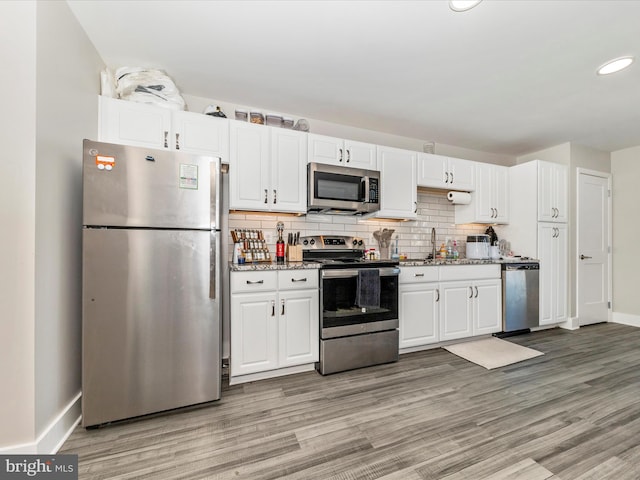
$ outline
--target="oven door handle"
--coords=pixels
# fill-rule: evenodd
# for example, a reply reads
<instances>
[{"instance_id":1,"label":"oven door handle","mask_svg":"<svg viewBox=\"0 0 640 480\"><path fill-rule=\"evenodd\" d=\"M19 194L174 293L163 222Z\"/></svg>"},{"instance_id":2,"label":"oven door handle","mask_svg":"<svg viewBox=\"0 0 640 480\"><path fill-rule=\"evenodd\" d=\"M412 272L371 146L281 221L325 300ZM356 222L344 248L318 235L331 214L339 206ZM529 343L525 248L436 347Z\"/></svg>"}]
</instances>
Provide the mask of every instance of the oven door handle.
<instances>
[{"instance_id":1,"label":"oven door handle","mask_svg":"<svg viewBox=\"0 0 640 480\"><path fill-rule=\"evenodd\" d=\"M325 270L321 270L322 278L348 278L357 277L360 269L329 269ZM388 277L399 276L400 272L400 268L383 268L379 269L379 273L380 277Z\"/></svg>"}]
</instances>

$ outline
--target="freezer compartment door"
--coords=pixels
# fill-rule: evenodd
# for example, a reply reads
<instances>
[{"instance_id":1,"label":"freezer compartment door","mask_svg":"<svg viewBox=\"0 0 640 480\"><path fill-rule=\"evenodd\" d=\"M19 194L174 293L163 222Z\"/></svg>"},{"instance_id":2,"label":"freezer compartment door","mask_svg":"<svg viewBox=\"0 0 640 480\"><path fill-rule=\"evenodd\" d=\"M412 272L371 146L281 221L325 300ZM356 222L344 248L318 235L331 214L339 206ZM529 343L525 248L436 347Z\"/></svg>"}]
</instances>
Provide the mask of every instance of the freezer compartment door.
<instances>
[{"instance_id":1,"label":"freezer compartment door","mask_svg":"<svg viewBox=\"0 0 640 480\"><path fill-rule=\"evenodd\" d=\"M211 298L211 293L219 288L219 277L211 289L211 273L215 278L217 271L211 259L219 256L212 245L218 245L216 233L203 231L130 229L83 229L83 364L82 368L83 410L83 426L96 425L112 421L219 399L221 387L221 333L219 300Z\"/></svg>"},{"instance_id":2,"label":"freezer compartment door","mask_svg":"<svg viewBox=\"0 0 640 480\"><path fill-rule=\"evenodd\" d=\"M83 225L134 227L201 229L219 229L220 159L214 157L202 156L137 147L96 142L85 140L83 160Z\"/></svg>"}]
</instances>

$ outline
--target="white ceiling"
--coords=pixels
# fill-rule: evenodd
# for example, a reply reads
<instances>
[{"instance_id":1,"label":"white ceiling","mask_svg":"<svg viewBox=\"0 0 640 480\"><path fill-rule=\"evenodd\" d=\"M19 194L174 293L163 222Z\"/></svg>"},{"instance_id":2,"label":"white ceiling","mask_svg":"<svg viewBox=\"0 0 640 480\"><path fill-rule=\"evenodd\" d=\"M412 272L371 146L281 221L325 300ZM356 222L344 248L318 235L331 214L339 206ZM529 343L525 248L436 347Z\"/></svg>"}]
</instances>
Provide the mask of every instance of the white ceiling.
<instances>
[{"instance_id":1,"label":"white ceiling","mask_svg":"<svg viewBox=\"0 0 640 480\"><path fill-rule=\"evenodd\" d=\"M485 0L469 12L457 13L450 10L446 0L414 1L103 1L69 0L70 6L109 67L141 66L165 69L183 93L282 112L488 152L518 155L570 141L608 152L640 144L640 1L588 0L561 1ZM596 76L596 68L610 59L634 54L638 61L627 70L611 76Z\"/></svg>"}]
</instances>

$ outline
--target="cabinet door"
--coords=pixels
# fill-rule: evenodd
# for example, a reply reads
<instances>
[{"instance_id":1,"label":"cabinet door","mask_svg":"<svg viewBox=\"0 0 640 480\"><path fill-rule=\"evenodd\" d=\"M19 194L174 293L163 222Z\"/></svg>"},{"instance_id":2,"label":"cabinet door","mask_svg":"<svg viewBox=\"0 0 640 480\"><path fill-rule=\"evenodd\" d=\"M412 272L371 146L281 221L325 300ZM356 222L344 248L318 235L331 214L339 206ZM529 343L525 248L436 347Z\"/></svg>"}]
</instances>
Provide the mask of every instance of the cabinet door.
<instances>
[{"instance_id":1,"label":"cabinet door","mask_svg":"<svg viewBox=\"0 0 640 480\"><path fill-rule=\"evenodd\" d=\"M468 337L473 335L472 314L473 316L472 305L474 291L469 282L449 282L440 284L440 340L443 341Z\"/></svg>"},{"instance_id":2,"label":"cabinet door","mask_svg":"<svg viewBox=\"0 0 640 480\"><path fill-rule=\"evenodd\" d=\"M355 168L359 168L371 170L377 170L376 145L367 143L359 142L351 140L344 140L344 146L346 154L345 161L346 166Z\"/></svg>"},{"instance_id":3,"label":"cabinet door","mask_svg":"<svg viewBox=\"0 0 640 480\"><path fill-rule=\"evenodd\" d=\"M417 218L417 196L416 173L416 152L379 146L377 150L378 164L381 175L381 191L380 195L381 209L373 216L383 218L397 218L404 219Z\"/></svg>"},{"instance_id":4,"label":"cabinet door","mask_svg":"<svg viewBox=\"0 0 640 480\"><path fill-rule=\"evenodd\" d=\"M501 281L497 279L493 280L479 281L474 282L473 315L474 320L473 331L473 335L480 335L498 332L502 330L501 285Z\"/></svg>"},{"instance_id":5,"label":"cabinet door","mask_svg":"<svg viewBox=\"0 0 640 480\"><path fill-rule=\"evenodd\" d=\"M230 359L231 376L235 376L271 370L278 368L278 321L275 291L268 293L244 294L231 294L231 316L230 320L231 328L230 336L231 342Z\"/></svg>"},{"instance_id":6,"label":"cabinet door","mask_svg":"<svg viewBox=\"0 0 640 480\"><path fill-rule=\"evenodd\" d=\"M403 348L420 346L438 342L439 294L437 283L423 283L421 284L400 285L399 290L399 347Z\"/></svg>"},{"instance_id":7,"label":"cabinet door","mask_svg":"<svg viewBox=\"0 0 640 480\"><path fill-rule=\"evenodd\" d=\"M538 258L540 261L540 270L539 277L540 281L539 288L540 301L539 305L540 315L540 325L552 324L555 323L553 309L555 283L557 275L556 270L556 262L554 249L556 225L548 223L538 225Z\"/></svg>"},{"instance_id":8,"label":"cabinet door","mask_svg":"<svg viewBox=\"0 0 640 480\"><path fill-rule=\"evenodd\" d=\"M447 170L448 164L448 158L440 155L421 153L417 153L417 186L436 188L448 188L448 174Z\"/></svg>"},{"instance_id":9,"label":"cabinet door","mask_svg":"<svg viewBox=\"0 0 640 480\"><path fill-rule=\"evenodd\" d=\"M565 165L555 165L553 185L554 201L554 205L556 209L556 214L555 221L566 223L568 219L568 169Z\"/></svg>"},{"instance_id":10,"label":"cabinet door","mask_svg":"<svg viewBox=\"0 0 640 480\"><path fill-rule=\"evenodd\" d=\"M345 165L346 156L343 139L313 134L308 134L308 162L312 162L337 165Z\"/></svg>"},{"instance_id":11,"label":"cabinet door","mask_svg":"<svg viewBox=\"0 0 640 480\"><path fill-rule=\"evenodd\" d=\"M495 210L495 223L508 223L509 219L509 183L508 168L500 166L493 166L493 187L492 191L493 199L493 206Z\"/></svg>"},{"instance_id":12,"label":"cabinet door","mask_svg":"<svg viewBox=\"0 0 640 480\"><path fill-rule=\"evenodd\" d=\"M445 188L449 188L460 191L475 191L475 162L467 160L455 158L448 158L449 185Z\"/></svg>"},{"instance_id":13,"label":"cabinet door","mask_svg":"<svg viewBox=\"0 0 640 480\"><path fill-rule=\"evenodd\" d=\"M553 311L553 322L558 323L567 321L568 317L568 307L567 303L568 285L568 230L566 224L555 224L556 232L553 246L554 266L553 282L554 286Z\"/></svg>"},{"instance_id":14,"label":"cabinet door","mask_svg":"<svg viewBox=\"0 0 640 480\"><path fill-rule=\"evenodd\" d=\"M171 148L189 153L211 155L219 157L225 162L229 161L228 153L229 151L229 120L225 118L219 118L191 112L183 111L177 111L172 113L172 134L170 138L171 144Z\"/></svg>"},{"instance_id":15,"label":"cabinet door","mask_svg":"<svg viewBox=\"0 0 640 480\"><path fill-rule=\"evenodd\" d=\"M269 187L269 178L270 174L268 158L269 152L269 130L266 126L231 120L230 124L229 197L230 209L265 211L269 211L271 206Z\"/></svg>"},{"instance_id":16,"label":"cabinet door","mask_svg":"<svg viewBox=\"0 0 640 480\"><path fill-rule=\"evenodd\" d=\"M279 329L278 333L279 341L279 360L278 364L280 368L289 366L313 363L319 360L319 294L317 289L304 290L281 292L279 296L278 312L279 316Z\"/></svg>"},{"instance_id":17,"label":"cabinet door","mask_svg":"<svg viewBox=\"0 0 640 480\"><path fill-rule=\"evenodd\" d=\"M482 222L492 223L495 217L494 210L494 177L492 165L487 164L476 164L476 186L474 202L475 204L475 221Z\"/></svg>"},{"instance_id":18,"label":"cabinet door","mask_svg":"<svg viewBox=\"0 0 640 480\"><path fill-rule=\"evenodd\" d=\"M161 149L170 149L171 111L157 106L99 96L99 110L100 118L98 136L100 141L121 144L147 147Z\"/></svg>"},{"instance_id":19,"label":"cabinet door","mask_svg":"<svg viewBox=\"0 0 640 480\"><path fill-rule=\"evenodd\" d=\"M555 169L553 164L548 162L538 161L538 221L552 222L555 221L553 208L555 207L554 194L555 187L554 183L555 173Z\"/></svg>"},{"instance_id":20,"label":"cabinet door","mask_svg":"<svg viewBox=\"0 0 640 480\"><path fill-rule=\"evenodd\" d=\"M307 146L307 133L272 127L268 127L270 131L271 157L270 155L271 169L270 188L268 194L271 211L283 212L306 213L307 201L306 160Z\"/></svg>"}]
</instances>

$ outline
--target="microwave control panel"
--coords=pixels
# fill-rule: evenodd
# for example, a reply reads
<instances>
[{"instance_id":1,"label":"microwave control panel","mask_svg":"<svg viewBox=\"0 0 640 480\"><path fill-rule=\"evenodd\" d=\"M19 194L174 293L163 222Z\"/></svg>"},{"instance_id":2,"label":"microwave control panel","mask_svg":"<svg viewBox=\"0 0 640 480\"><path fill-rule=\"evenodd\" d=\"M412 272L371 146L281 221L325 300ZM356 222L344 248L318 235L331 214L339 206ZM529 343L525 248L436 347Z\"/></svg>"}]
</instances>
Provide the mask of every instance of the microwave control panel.
<instances>
[{"instance_id":1,"label":"microwave control panel","mask_svg":"<svg viewBox=\"0 0 640 480\"><path fill-rule=\"evenodd\" d=\"M370 178L369 181L369 203L375 203L375 204L379 203L379 180L376 178Z\"/></svg>"}]
</instances>

